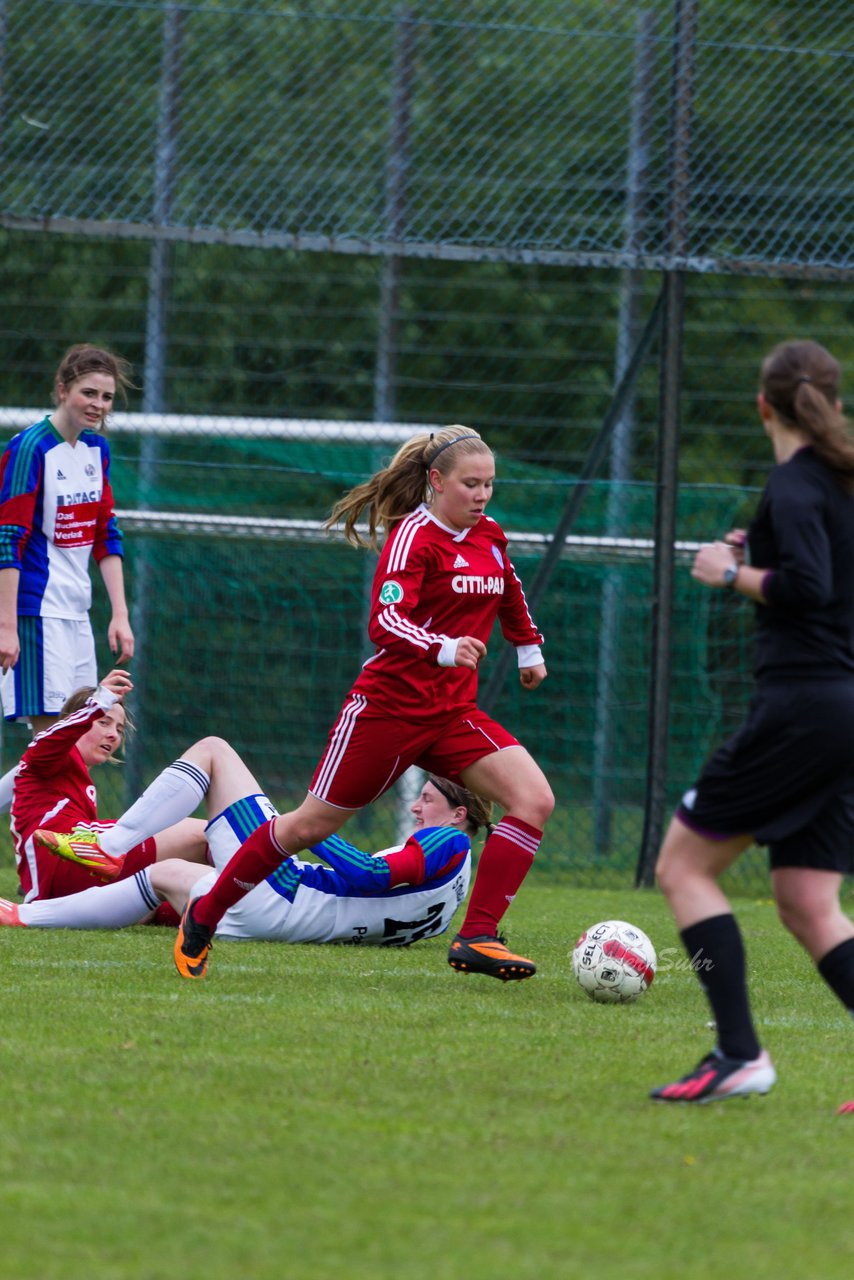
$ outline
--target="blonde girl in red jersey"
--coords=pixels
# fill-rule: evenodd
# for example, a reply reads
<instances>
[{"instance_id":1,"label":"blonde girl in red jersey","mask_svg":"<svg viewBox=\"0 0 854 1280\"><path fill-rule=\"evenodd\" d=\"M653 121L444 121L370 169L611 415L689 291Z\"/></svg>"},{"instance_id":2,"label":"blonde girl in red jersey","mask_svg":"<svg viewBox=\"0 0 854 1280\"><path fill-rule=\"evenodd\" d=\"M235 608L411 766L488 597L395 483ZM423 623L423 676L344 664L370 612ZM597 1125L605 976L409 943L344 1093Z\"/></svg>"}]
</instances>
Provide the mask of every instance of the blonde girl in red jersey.
<instances>
[{"instance_id":1,"label":"blonde girl in red jersey","mask_svg":"<svg viewBox=\"0 0 854 1280\"><path fill-rule=\"evenodd\" d=\"M547 675L540 648L542 639L529 614L519 579L508 557L506 535L486 513L495 475L494 455L476 431L458 425L408 440L385 468L344 496L334 509L327 526L341 523L350 542L376 548L380 532L386 534L374 580L369 634L377 649L355 681L333 728L302 805L257 829L237 852L209 892L187 906L175 945L175 962L183 977L204 977L211 937L223 913L288 857L331 836L357 810L378 798L412 765L454 780L499 805L505 814L484 846L465 920L447 956L453 968L510 980L530 977L537 971L531 961L510 952L498 934L500 920L528 872L555 800L544 774L522 744L476 706L477 672L496 618L506 639L517 648L521 686L533 691ZM362 538L356 522L367 516L368 540Z\"/></svg>"}]
</instances>

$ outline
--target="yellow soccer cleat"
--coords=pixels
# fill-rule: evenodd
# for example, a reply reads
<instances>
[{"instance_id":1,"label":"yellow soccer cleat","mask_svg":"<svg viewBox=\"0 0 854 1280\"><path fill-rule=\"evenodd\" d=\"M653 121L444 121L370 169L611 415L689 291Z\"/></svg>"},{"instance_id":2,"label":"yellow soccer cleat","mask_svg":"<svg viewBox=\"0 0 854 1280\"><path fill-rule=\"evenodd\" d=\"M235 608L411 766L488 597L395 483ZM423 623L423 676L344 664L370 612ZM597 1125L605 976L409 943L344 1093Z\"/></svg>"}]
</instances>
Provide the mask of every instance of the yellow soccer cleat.
<instances>
[{"instance_id":1,"label":"yellow soccer cleat","mask_svg":"<svg viewBox=\"0 0 854 1280\"><path fill-rule=\"evenodd\" d=\"M35 833L35 841L56 856L85 868L104 881L111 882L120 877L125 855L115 857L105 852L99 845L97 835L86 827L78 827L69 833L55 832L39 828Z\"/></svg>"}]
</instances>

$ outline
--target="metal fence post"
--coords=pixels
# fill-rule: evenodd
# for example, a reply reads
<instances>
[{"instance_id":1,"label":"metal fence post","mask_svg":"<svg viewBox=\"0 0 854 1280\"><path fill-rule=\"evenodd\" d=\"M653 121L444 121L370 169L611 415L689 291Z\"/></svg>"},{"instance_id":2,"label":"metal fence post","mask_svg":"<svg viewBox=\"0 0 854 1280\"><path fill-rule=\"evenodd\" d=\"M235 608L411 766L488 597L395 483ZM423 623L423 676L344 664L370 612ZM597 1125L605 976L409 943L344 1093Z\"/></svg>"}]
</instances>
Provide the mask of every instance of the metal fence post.
<instances>
[{"instance_id":1,"label":"metal fence post","mask_svg":"<svg viewBox=\"0 0 854 1280\"><path fill-rule=\"evenodd\" d=\"M153 221L156 228L167 224L171 214L177 165L176 151L179 120L181 65L184 19L179 5L169 2L164 8L157 139L154 158ZM131 801L142 791L149 645L151 628L149 602L155 576L152 560L154 545L150 538L141 538L136 546L132 623L135 638L134 677L134 716L139 734L129 741L125 779L126 800ZM165 373L167 361L167 323L171 246L160 237L152 242L149 257L142 409L144 413L162 413L165 409ZM149 509L156 486L161 443L158 435L142 435L138 476L138 504L141 510Z\"/></svg>"},{"instance_id":2,"label":"metal fence post","mask_svg":"<svg viewBox=\"0 0 854 1280\"><path fill-rule=\"evenodd\" d=\"M396 19L391 98L391 131L385 177L385 220L387 241L394 246L402 241L406 226L406 194L409 164L409 143L414 56L414 24L410 8L403 6L397 11ZM399 311L402 259L393 252L382 257L378 334L374 389L374 418L379 421L393 421L396 417L396 400L395 379L398 357Z\"/></svg>"},{"instance_id":3,"label":"metal fence post","mask_svg":"<svg viewBox=\"0 0 854 1280\"><path fill-rule=\"evenodd\" d=\"M611 844L611 799L613 792L614 689L616 684L622 611L620 569L606 569L602 586L602 602L598 652L592 780L594 847L598 856L607 855ZM628 165L625 228L625 249L632 255L642 251L644 240L644 224L648 194L649 138L653 101L654 43L656 24L654 12L644 11L637 15ZM611 478L606 515L606 533L610 536L624 536L627 506L625 484L631 479L635 394L633 390L614 429L611 445ZM642 274L635 266L624 270L620 292L615 365L615 383L619 383L629 362L638 326L638 314L642 293Z\"/></svg>"},{"instance_id":4,"label":"metal fence post","mask_svg":"<svg viewBox=\"0 0 854 1280\"><path fill-rule=\"evenodd\" d=\"M676 0L675 8L670 143L670 195L667 230L667 246L672 266L664 275L664 311L661 348L659 429L658 433L651 669L649 692L649 727L644 828L636 873L636 885L651 885L663 830L666 805L667 759L670 702L669 689L673 616L681 378L683 349L685 278L681 264L688 250L689 170L694 62L699 0Z\"/></svg>"}]
</instances>

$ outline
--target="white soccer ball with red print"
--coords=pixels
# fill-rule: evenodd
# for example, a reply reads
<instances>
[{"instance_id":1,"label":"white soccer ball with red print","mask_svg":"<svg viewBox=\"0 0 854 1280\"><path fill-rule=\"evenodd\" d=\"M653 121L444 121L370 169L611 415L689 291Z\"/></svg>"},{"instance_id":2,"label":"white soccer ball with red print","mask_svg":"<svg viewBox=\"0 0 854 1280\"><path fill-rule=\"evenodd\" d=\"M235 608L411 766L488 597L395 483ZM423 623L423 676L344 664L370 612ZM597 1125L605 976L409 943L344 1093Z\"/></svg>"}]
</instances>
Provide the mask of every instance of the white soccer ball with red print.
<instances>
[{"instance_id":1,"label":"white soccer ball with red print","mask_svg":"<svg viewBox=\"0 0 854 1280\"><path fill-rule=\"evenodd\" d=\"M575 945L572 955L572 970L579 984L591 999L600 1003L630 1003L644 993L652 983L656 968L656 952L648 936L639 928L625 921L609 920L594 925L585 930Z\"/></svg>"}]
</instances>

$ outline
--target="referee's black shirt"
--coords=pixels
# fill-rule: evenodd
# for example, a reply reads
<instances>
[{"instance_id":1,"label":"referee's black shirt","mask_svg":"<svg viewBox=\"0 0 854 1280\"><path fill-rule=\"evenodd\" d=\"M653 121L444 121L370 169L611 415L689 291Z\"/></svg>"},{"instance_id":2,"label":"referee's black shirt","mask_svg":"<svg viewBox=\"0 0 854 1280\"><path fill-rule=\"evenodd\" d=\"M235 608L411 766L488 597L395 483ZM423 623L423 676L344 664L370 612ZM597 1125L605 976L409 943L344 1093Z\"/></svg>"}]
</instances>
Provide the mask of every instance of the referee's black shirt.
<instances>
[{"instance_id":1,"label":"referee's black shirt","mask_svg":"<svg viewBox=\"0 0 854 1280\"><path fill-rule=\"evenodd\" d=\"M762 585L767 604L757 604L755 675L761 679L838 679L854 674L854 497L843 486L838 475L808 446L799 450L787 462L774 466L748 534L749 563L770 571Z\"/></svg>"}]
</instances>

